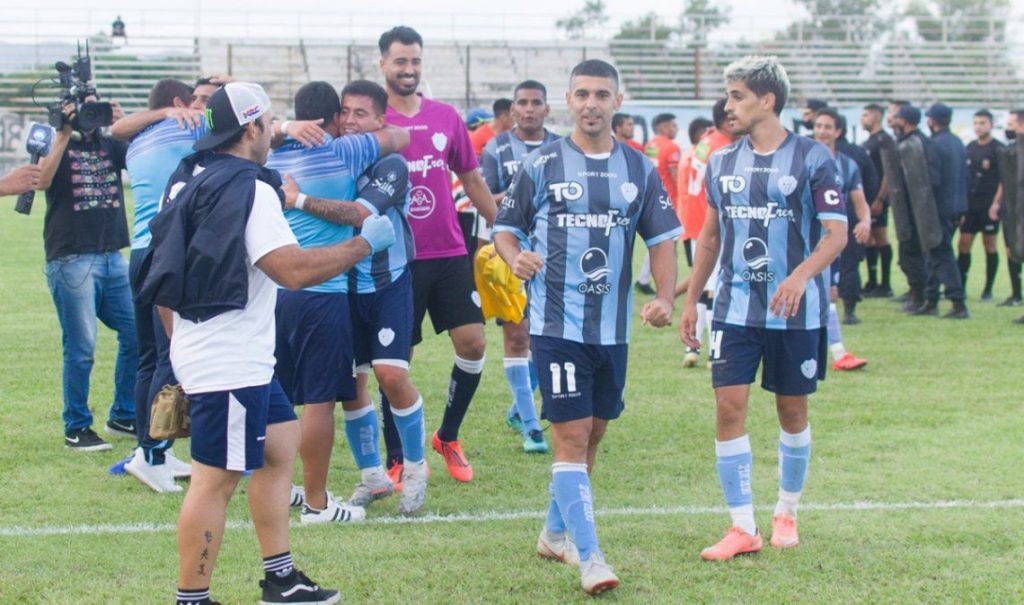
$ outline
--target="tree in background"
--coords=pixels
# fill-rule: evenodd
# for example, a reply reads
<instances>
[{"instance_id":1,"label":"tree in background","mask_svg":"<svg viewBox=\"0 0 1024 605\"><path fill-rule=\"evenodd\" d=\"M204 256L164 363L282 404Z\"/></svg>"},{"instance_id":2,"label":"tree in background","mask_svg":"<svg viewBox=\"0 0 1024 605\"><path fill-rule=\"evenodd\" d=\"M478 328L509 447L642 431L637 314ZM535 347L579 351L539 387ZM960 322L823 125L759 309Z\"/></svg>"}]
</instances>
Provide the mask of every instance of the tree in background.
<instances>
[{"instance_id":1,"label":"tree in background","mask_svg":"<svg viewBox=\"0 0 1024 605\"><path fill-rule=\"evenodd\" d=\"M570 39L580 39L585 37L588 31L596 26L602 25L608 21L607 6L603 0L585 0L583 7L571 15L556 21L556 27L565 31Z\"/></svg>"},{"instance_id":2,"label":"tree in background","mask_svg":"<svg viewBox=\"0 0 1024 605\"><path fill-rule=\"evenodd\" d=\"M728 23L730 16L729 6L722 7L721 3L716 4L711 0L685 0L684 8L679 17L679 25L678 30L685 43L696 43L703 42L711 32Z\"/></svg>"},{"instance_id":3,"label":"tree in background","mask_svg":"<svg viewBox=\"0 0 1024 605\"><path fill-rule=\"evenodd\" d=\"M1010 0L912 0L903 15L915 19L918 34L924 39L930 41L940 41L963 42L1001 41L1005 39L1005 26L1010 7ZM991 23L986 21L991 18Z\"/></svg>"},{"instance_id":4,"label":"tree in background","mask_svg":"<svg viewBox=\"0 0 1024 605\"><path fill-rule=\"evenodd\" d=\"M856 41L873 39L885 25L885 21L879 14L882 4L880 0L796 0L796 3L807 11L809 17L799 20L788 28L781 37L787 39L795 38L799 33L804 39L819 40L829 40Z\"/></svg>"},{"instance_id":5,"label":"tree in background","mask_svg":"<svg viewBox=\"0 0 1024 605\"><path fill-rule=\"evenodd\" d=\"M668 40L676 31L670 26L664 23L656 12L650 12L637 19L625 21L622 25L619 32L613 38L617 40L640 40L663 41Z\"/></svg>"}]
</instances>

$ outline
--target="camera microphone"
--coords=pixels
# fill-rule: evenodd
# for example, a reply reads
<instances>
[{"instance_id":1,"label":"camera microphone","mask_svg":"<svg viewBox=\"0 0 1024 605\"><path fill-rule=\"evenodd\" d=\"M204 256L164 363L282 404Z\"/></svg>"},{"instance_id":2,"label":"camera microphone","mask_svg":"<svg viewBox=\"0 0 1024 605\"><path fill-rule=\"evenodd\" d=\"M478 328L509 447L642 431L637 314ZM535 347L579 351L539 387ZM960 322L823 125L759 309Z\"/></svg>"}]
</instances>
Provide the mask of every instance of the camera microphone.
<instances>
[{"instance_id":1,"label":"camera microphone","mask_svg":"<svg viewBox=\"0 0 1024 605\"><path fill-rule=\"evenodd\" d=\"M32 122L26 142L26 149L31 155L31 164L38 164L41 157L45 156L50 152L55 135L54 129L50 126ZM18 196L15 208L17 212L27 215L31 213L35 192L31 190L23 193Z\"/></svg>"}]
</instances>

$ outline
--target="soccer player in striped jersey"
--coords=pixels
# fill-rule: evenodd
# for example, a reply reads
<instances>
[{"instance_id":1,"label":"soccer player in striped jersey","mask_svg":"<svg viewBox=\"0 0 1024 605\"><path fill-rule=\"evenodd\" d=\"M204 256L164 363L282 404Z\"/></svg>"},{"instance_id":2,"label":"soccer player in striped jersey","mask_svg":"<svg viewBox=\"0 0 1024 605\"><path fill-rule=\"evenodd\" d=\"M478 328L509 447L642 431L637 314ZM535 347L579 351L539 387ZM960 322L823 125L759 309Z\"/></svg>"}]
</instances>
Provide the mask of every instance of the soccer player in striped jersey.
<instances>
[{"instance_id":1,"label":"soccer player in striped jersey","mask_svg":"<svg viewBox=\"0 0 1024 605\"><path fill-rule=\"evenodd\" d=\"M611 118L622 102L617 71L605 61L587 60L573 68L566 103L575 123L572 135L541 147L525 157L496 218L494 240L500 255L528 285L531 345L540 376L543 417L551 421L554 449L549 511L536 548L539 555L579 564L582 588L591 595L618 586L619 580L604 559L595 530L589 473L609 421L622 414L631 311L632 246L638 233L649 247L658 294L640 312L643 322L660 328L671 323L676 269L675 241L682 229L652 162L611 137Z\"/></svg>"},{"instance_id":2,"label":"soccer player in striped jersey","mask_svg":"<svg viewBox=\"0 0 1024 605\"><path fill-rule=\"evenodd\" d=\"M513 94L512 111L515 127L488 142L481 157L481 169L484 179L499 205L506 195L510 184L522 161L530 152L559 138L544 127L545 118L550 114L546 86L534 80L526 80L516 86ZM506 377L513 396L513 403L506 416L509 425L522 434L524 451L542 453L548 451L534 407L532 377L537 374L530 358L530 346L528 317L518 323L503 322L504 366Z\"/></svg>"},{"instance_id":3,"label":"soccer player in striped jersey","mask_svg":"<svg viewBox=\"0 0 1024 605\"><path fill-rule=\"evenodd\" d=\"M300 453L303 465L304 497L300 519L303 523L357 520L365 514L362 508L338 502L327 492L326 484L334 438L334 410L336 401L351 401L356 399L352 329L348 299L349 279L345 273L302 291L279 289L277 298L276 317L277 334L275 374L294 405L305 405L300 421L302 435ZM353 226L363 222L357 213L347 224L322 220L310 211L322 200L352 200L356 198L356 181L371 165L408 144L408 133L398 128L383 129L375 133L341 136L341 106L337 91L327 82L311 82L300 88L295 95L295 116L301 120L321 120L326 134L323 145L308 147L300 141L287 140L270 154L266 165L293 180L303 194L284 214L301 248L334 245L354 236Z\"/></svg>"},{"instance_id":4,"label":"soccer player in striped jersey","mask_svg":"<svg viewBox=\"0 0 1024 605\"><path fill-rule=\"evenodd\" d=\"M761 549L763 542L754 520L752 492L752 454L745 424L751 382L762 364L762 388L775 393L780 426L780 490L773 523L772 545L781 548L797 546L796 511L808 466L811 440L807 414L808 397L825 371L829 299L828 268L847 243L847 220L843 199L836 185L834 164L826 146L786 130L778 118L789 96L789 77L774 57L747 56L725 68L728 129L740 139L710 157L706 185L709 207L695 257L695 265L679 330L686 345L696 347L697 300L720 254L721 261L710 348L717 410L716 450L718 474L733 524L721 542L701 552L705 560L724 560Z\"/></svg>"}]
</instances>

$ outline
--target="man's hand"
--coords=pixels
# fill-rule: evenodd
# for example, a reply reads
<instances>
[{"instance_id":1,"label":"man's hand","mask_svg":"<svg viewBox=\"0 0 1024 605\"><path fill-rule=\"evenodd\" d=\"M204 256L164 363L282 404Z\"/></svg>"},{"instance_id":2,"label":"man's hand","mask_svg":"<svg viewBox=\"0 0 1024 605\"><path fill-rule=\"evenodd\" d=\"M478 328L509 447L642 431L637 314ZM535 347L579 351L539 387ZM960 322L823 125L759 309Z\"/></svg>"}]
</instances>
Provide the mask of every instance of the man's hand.
<instances>
[{"instance_id":1,"label":"man's hand","mask_svg":"<svg viewBox=\"0 0 1024 605\"><path fill-rule=\"evenodd\" d=\"M882 214L884 207L882 199L877 199L870 205L870 210L871 216L879 216Z\"/></svg>"},{"instance_id":2,"label":"man's hand","mask_svg":"<svg viewBox=\"0 0 1024 605\"><path fill-rule=\"evenodd\" d=\"M804 294L807 280L796 273L793 273L780 284L770 303L769 309L771 313L780 318L788 319L796 316L799 310L800 302Z\"/></svg>"},{"instance_id":3,"label":"man's hand","mask_svg":"<svg viewBox=\"0 0 1024 605\"><path fill-rule=\"evenodd\" d=\"M236 79L229 75L215 74L208 76L211 83L219 86L236 81Z\"/></svg>"},{"instance_id":4,"label":"man's hand","mask_svg":"<svg viewBox=\"0 0 1024 605\"><path fill-rule=\"evenodd\" d=\"M993 203L990 207L988 211L988 215L990 220L994 222L999 220L999 215L1001 204L999 203Z\"/></svg>"},{"instance_id":5,"label":"man's hand","mask_svg":"<svg viewBox=\"0 0 1024 605\"><path fill-rule=\"evenodd\" d=\"M174 119L181 129L196 129L205 123L204 111L181 107L169 107L165 109L165 118Z\"/></svg>"},{"instance_id":6,"label":"man's hand","mask_svg":"<svg viewBox=\"0 0 1024 605\"><path fill-rule=\"evenodd\" d=\"M115 101L110 101L112 112L112 122L115 122L125 117L125 113L122 107L119 102Z\"/></svg>"},{"instance_id":7,"label":"man's hand","mask_svg":"<svg viewBox=\"0 0 1024 605\"><path fill-rule=\"evenodd\" d=\"M866 245L870 238L871 232L871 223L869 219L858 221L853 230L853 235L857 242L863 245Z\"/></svg>"},{"instance_id":8,"label":"man's hand","mask_svg":"<svg viewBox=\"0 0 1024 605\"><path fill-rule=\"evenodd\" d=\"M308 148L316 147L323 144L327 133L321 128L323 118L315 120L299 121L289 121L285 133L290 137L301 143Z\"/></svg>"},{"instance_id":9,"label":"man's hand","mask_svg":"<svg viewBox=\"0 0 1024 605\"><path fill-rule=\"evenodd\" d=\"M296 201L300 192L298 185L290 175L285 174L283 177L283 182L281 188L285 195L284 204L284 209L293 209Z\"/></svg>"},{"instance_id":10,"label":"man's hand","mask_svg":"<svg viewBox=\"0 0 1024 605\"><path fill-rule=\"evenodd\" d=\"M640 316L642 323L646 325L650 325L657 328L666 326L671 323L674 310L672 302L663 298L657 297L643 306Z\"/></svg>"},{"instance_id":11,"label":"man's hand","mask_svg":"<svg viewBox=\"0 0 1024 605\"><path fill-rule=\"evenodd\" d=\"M516 256L514 264L511 268L515 276L524 281L529 281L542 268L544 263L540 255L535 252L529 251L523 251Z\"/></svg>"},{"instance_id":12,"label":"man's hand","mask_svg":"<svg viewBox=\"0 0 1024 605\"><path fill-rule=\"evenodd\" d=\"M698 315L697 311L696 304L684 304L679 330L682 342L687 346L696 349L700 349L700 342L696 335L696 327Z\"/></svg>"},{"instance_id":13,"label":"man's hand","mask_svg":"<svg viewBox=\"0 0 1024 605\"><path fill-rule=\"evenodd\" d=\"M41 168L38 164L29 164L20 167L1 177L0 178L0 195L9 195L18 194L37 189L40 182Z\"/></svg>"}]
</instances>

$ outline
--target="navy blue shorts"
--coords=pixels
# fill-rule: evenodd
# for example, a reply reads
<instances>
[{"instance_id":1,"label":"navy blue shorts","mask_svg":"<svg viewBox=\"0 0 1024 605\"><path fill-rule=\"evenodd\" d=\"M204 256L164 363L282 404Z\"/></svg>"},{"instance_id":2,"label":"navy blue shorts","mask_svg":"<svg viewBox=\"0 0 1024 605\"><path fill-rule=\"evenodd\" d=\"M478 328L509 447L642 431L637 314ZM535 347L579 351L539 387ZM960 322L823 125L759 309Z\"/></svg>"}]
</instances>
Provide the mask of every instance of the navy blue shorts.
<instances>
[{"instance_id":1,"label":"navy blue shorts","mask_svg":"<svg viewBox=\"0 0 1024 605\"><path fill-rule=\"evenodd\" d=\"M276 321L275 376L295 405L354 400L356 396L352 342L352 330L347 293L322 293L279 289L275 311Z\"/></svg>"},{"instance_id":2,"label":"navy blue shorts","mask_svg":"<svg viewBox=\"0 0 1024 605\"><path fill-rule=\"evenodd\" d=\"M236 471L254 470L263 467L266 430L268 425L296 420L296 416L281 386L275 379L268 384L223 391L187 395L190 403L191 431L191 455L193 459L209 466Z\"/></svg>"},{"instance_id":3,"label":"navy blue shorts","mask_svg":"<svg viewBox=\"0 0 1024 605\"><path fill-rule=\"evenodd\" d=\"M358 371L367 372L372 364L392 365L408 369L411 354L413 315L413 296L411 272L407 269L395 282L373 293L349 293L349 304L351 311L355 361Z\"/></svg>"},{"instance_id":4,"label":"navy blue shorts","mask_svg":"<svg viewBox=\"0 0 1024 605\"><path fill-rule=\"evenodd\" d=\"M539 378L542 401L542 418L554 423L564 422L591 417L607 420L618 419L624 408L623 394L627 370L628 345L589 345L554 337L531 335L531 347Z\"/></svg>"},{"instance_id":5,"label":"navy blue shorts","mask_svg":"<svg viewBox=\"0 0 1024 605\"><path fill-rule=\"evenodd\" d=\"M779 330L738 326L714 321L710 341L710 355L712 363L712 381L715 388L753 383L759 366L762 366L761 388L779 395L794 396L806 395L816 391L817 381L825 379L827 360L827 328L804 330Z\"/></svg>"}]
</instances>

